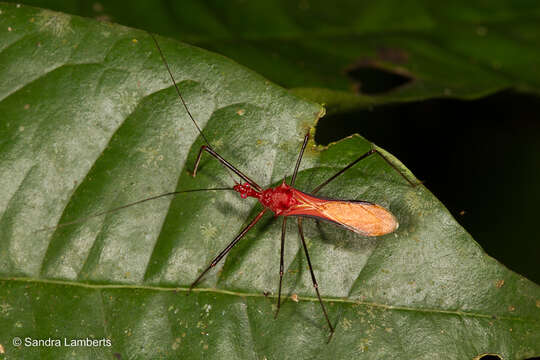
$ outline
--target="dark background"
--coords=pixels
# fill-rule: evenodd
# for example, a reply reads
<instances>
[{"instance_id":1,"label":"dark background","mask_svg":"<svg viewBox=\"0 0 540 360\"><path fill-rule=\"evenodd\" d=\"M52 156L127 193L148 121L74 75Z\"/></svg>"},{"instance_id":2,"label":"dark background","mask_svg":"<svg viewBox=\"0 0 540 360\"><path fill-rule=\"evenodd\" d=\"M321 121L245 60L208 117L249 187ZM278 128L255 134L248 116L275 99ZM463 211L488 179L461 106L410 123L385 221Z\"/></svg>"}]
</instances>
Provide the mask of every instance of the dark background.
<instances>
[{"instance_id":1,"label":"dark background","mask_svg":"<svg viewBox=\"0 0 540 360\"><path fill-rule=\"evenodd\" d=\"M510 91L504 91L481 99L468 101L443 99L436 99L397 105L390 105L322 118L317 129L316 140L323 145L357 132L397 156L440 200L460 223L488 253L513 270L540 284L539 245L540 236L536 227L539 220L540 180L540 124L538 120L540 109L540 98Z\"/></svg>"}]
</instances>

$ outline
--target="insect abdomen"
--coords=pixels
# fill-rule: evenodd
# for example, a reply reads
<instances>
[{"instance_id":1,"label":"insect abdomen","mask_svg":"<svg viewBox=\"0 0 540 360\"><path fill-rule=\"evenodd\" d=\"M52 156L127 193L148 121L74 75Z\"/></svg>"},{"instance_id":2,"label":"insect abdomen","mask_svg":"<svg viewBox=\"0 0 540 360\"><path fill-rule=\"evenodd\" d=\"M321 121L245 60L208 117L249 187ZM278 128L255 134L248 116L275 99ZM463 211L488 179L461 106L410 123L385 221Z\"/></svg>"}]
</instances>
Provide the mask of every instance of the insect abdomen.
<instances>
[{"instance_id":1,"label":"insect abdomen","mask_svg":"<svg viewBox=\"0 0 540 360\"><path fill-rule=\"evenodd\" d=\"M354 201L323 199L295 190L295 200L297 200L297 204L280 214L284 216L301 216L314 217L333 222L357 233L367 236L381 236L392 232L396 230L399 224L393 214L383 207L379 205L363 201Z\"/></svg>"}]
</instances>

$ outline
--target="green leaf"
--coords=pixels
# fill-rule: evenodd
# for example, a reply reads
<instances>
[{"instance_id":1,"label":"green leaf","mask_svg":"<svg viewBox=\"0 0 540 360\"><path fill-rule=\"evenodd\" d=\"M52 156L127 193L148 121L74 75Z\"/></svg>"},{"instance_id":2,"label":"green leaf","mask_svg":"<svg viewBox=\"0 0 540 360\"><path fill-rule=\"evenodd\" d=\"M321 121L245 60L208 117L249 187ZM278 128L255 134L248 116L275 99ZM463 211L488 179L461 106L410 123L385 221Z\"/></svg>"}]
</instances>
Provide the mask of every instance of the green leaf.
<instances>
[{"instance_id":1,"label":"green leaf","mask_svg":"<svg viewBox=\"0 0 540 360\"><path fill-rule=\"evenodd\" d=\"M508 88L536 94L540 92L540 81L538 35L540 31L540 8L536 1L493 0L488 3L481 1L460 0L442 4L428 0L396 1L374 1L340 0L330 7L327 0L312 0L288 1L270 0L250 2L239 0L229 2L188 0L177 2L137 0L127 10L122 2L86 3L74 8L71 3L46 0L25 0L29 3L141 28L179 39L225 55L245 65L277 83L305 97L328 104L330 112L340 112L386 102L415 101L434 97L471 99L480 97ZM367 79L355 79L353 69L376 69L404 76L410 81L388 93L376 96L355 93L354 89Z\"/></svg>"},{"instance_id":2,"label":"green leaf","mask_svg":"<svg viewBox=\"0 0 540 360\"><path fill-rule=\"evenodd\" d=\"M397 232L378 238L365 238L328 223L305 219L304 226L314 271L336 332L330 344L325 343L328 333L293 222L289 221L285 255L284 303L277 321L273 319L278 281L280 222L268 214L188 297L187 289L198 274L261 208L252 200L243 200L231 192L190 193L158 200L54 230L42 230L166 191L231 186L232 180L216 160L204 154L196 179L190 176L202 140L183 109L151 38L141 31L24 6L1 4L0 27L0 189L0 349L6 358L251 358L255 359L314 358L400 358L445 357L470 359L489 352L507 359L522 359L540 354L540 288L488 257L424 186L412 187L377 155L364 160L324 188L320 195L334 198L371 200L390 209L401 223ZM303 136L323 113L322 107L299 98L224 57L170 40L158 38L191 111L215 150L263 186L274 185L291 174ZM355 135L326 148L308 144L296 187L308 192L372 146L367 140ZM103 341L95 346L68 346L62 342L85 338ZM28 340L60 339L61 346L26 346ZM15 336L23 340L22 346L12 346Z\"/></svg>"}]
</instances>

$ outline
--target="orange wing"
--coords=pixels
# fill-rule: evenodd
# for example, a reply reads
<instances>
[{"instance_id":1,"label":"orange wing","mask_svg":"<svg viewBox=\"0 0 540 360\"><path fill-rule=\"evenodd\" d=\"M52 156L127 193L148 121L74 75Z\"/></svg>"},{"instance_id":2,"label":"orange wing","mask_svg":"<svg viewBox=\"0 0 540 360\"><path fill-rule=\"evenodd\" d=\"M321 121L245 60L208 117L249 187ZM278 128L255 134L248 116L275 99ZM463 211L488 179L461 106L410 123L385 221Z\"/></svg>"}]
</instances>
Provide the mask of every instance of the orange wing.
<instances>
[{"instance_id":1,"label":"orange wing","mask_svg":"<svg viewBox=\"0 0 540 360\"><path fill-rule=\"evenodd\" d=\"M294 198L298 203L279 215L286 216L300 216L315 217L334 222L350 230L363 235L370 236L381 236L392 232L397 229L399 224L393 214L381 206L372 203L361 201L347 201L341 200L321 199L304 193L294 189Z\"/></svg>"}]
</instances>

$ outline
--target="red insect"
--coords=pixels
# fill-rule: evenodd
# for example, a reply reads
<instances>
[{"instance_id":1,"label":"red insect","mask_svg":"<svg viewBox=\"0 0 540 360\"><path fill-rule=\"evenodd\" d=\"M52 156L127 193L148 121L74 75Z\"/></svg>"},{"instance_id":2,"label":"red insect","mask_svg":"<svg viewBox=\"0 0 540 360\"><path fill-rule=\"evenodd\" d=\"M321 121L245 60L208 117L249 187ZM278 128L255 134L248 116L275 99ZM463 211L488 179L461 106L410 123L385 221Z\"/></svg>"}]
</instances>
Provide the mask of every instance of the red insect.
<instances>
[{"instance_id":1,"label":"red insect","mask_svg":"<svg viewBox=\"0 0 540 360\"><path fill-rule=\"evenodd\" d=\"M309 132L305 136L293 173L290 184L285 183L285 178L280 186L273 188L264 189L213 150L210 144L190 112L182 96L166 60L156 39L150 34L153 39L179 97L187 113L206 144L201 147L194 167L193 176L196 176L203 152L206 152L217 159L222 165L242 179L244 183L237 183L231 188L197 189L171 192L145 199L74 221L58 225L55 228L80 222L92 217L98 216L162 197L189 192L213 190L235 190L244 199L251 197L255 198L262 204L263 208L255 217L212 261L190 286L190 290L195 287L207 272L218 264L225 256L268 211L283 217L281 240L279 282L279 287L275 317L280 313L282 282L284 271L284 247L287 219L291 216L297 217L298 229L307 261L313 285L330 331L329 341L335 331L330 321L319 291L302 228L302 218L309 217L332 222L346 229L365 236L381 236L395 231L398 227L398 222L392 213L380 205L364 201L328 199L315 196L322 188L356 164L371 155L377 153L405 179L412 186L416 185L410 180L382 154L375 149L369 151L362 155L321 184L308 194L293 188L302 158L309 139Z\"/></svg>"},{"instance_id":2,"label":"red insect","mask_svg":"<svg viewBox=\"0 0 540 360\"><path fill-rule=\"evenodd\" d=\"M368 236L381 236L392 232L398 228L398 222L392 214L381 206L363 201L348 201L318 198L300 191L290 186L284 180L281 185L274 188L270 188L261 192L253 189L249 183L235 185L234 190L240 193L241 198L254 197L265 207L274 212L276 216L293 216L312 217L333 222L357 233Z\"/></svg>"},{"instance_id":3,"label":"red insect","mask_svg":"<svg viewBox=\"0 0 540 360\"><path fill-rule=\"evenodd\" d=\"M206 144L202 146L197 157L193 173L194 178L204 151L216 158L221 164L241 178L245 183L236 183L233 188L243 198L251 197L255 198L263 205L263 209L212 261L190 286L190 290L199 283L202 278L209 270L217 265L223 258L270 209L277 216L283 216L281 242L279 282L276 317L279 312L281 301L282 280L284 271L284 246L287 220L289 216L298 216L298 228L311 276L313 285L330 331L329 341L335 331L330 321L319 291L317 282L312 267L302 227L302 217L311 217L332 222L354 232L367 236L381 236L395 231L398 227L398 222L391 212L379 205L364 201L327 199L313 196L320 190L337 177L362 160L371 155L377 153L405 179L410 185L415 186L408 178L385 157L375 149L370 150L346 166L313 190L311 195L293 188L305 148L309 139L309 131L305 136L292 177L290 185L283 180L282 184L274 188L264 189L214 151L190 112L180 92L172 73L156 39L151 35L153 39L180 99L187 112Z\"/></svg>"}]
</instances>

